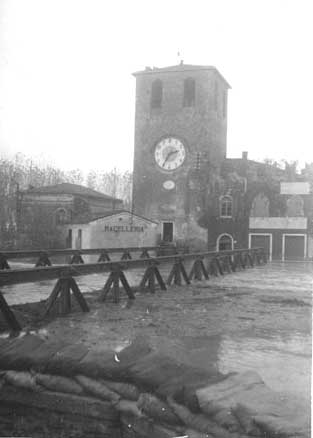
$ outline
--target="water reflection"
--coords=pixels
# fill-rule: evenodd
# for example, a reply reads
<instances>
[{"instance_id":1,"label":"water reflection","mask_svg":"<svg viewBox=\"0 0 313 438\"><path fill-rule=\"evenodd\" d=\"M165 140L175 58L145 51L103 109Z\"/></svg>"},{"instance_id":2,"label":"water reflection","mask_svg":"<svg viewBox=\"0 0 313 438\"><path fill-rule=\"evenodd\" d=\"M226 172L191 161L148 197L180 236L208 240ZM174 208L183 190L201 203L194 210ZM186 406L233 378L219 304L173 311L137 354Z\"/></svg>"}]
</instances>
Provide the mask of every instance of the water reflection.
<instances>
[{"instance_id":1,"label":"water reflection","mask_svg":"<svg viewBox=\"0 0 313 438\"><path fill-rule=\"evenodd\" d=\"M276 391L288 392L310 399L311 347L311 336L300 333L285 335L278 334L264 337L256 335L252 336L243 333L232 335L218 334L211 336L191 337L187 336L180 338L180 342L176 341L176 345L169 344L169 354L193 366L207 369L214 367L223 373L236 372L241 372L252 370L256 371L270 388ZM162 351L167 347L163 346Z\"/></svg>"},{"instance_id":2,"label":"water reflection","mask_svg":"<svg viewBox=\"0 0 313 438\"><path fill-rule=\"evenodd\" d=\"M279 337L265 338L257 337L233 338L230 336L224 336L220 346L219 352L218 367L221 372L226 372L235 371L242 372L251 369L255 370L263 379L268 386L274 390L279 391L288 391L310 398L311 348L311 343L310 336L304 336L302 334L293 336L288 339Z\"/></svg>"}]
</instances>

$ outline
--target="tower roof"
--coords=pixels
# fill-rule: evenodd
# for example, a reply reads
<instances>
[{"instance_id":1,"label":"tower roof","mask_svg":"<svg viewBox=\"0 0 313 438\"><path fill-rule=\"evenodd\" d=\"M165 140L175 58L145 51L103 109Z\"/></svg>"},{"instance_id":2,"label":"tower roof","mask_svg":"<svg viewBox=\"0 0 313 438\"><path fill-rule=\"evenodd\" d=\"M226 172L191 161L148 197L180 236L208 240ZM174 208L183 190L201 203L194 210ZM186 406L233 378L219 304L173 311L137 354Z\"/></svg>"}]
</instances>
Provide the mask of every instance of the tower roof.
<instances>
[{"instance_id":1,"label":"tower roof","mask_svg":"<svg viewBox=\"0 0 313 438\"><path fill-rule=\"evenodd\" d=\"M229 88L231 88L229 84L226 80L217 69L216 67L212 66L205 66L197 65L185 64L181 62L181 63L177 65L159 68L157 67L146 67L145 70L139 71L133 73L134 76L157 74L168 73L174 72L172 73L199 71L203 70L206 71L212 70L216 72L226 84Z\"/></svg>"}]
</instances>

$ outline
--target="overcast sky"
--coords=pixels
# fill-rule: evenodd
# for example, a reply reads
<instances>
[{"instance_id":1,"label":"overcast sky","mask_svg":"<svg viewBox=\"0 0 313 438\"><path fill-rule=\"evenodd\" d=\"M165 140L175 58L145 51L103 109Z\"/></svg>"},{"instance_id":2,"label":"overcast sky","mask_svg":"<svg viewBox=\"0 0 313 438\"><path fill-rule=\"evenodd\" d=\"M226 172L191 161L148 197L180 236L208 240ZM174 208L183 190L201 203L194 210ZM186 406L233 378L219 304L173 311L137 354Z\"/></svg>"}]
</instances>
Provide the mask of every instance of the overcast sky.
<instances>
[{"instance_id":1,"label":"overcast sky","mask_svg":"<svg viewBox=\"0 0 313 438\"><path fill-rule=\"evenodd\" d=\"M313 162L312 106L313 102L313 64L312 60L313 22L313 2L309 0L130 0L126 1L84 0L0 0L0 155L18 152L48 161L65 169L80 168L86 171L93 168L107 170L117 167L123 170L132 168L134 128L135 80L131 73L147 66L162 67L178 63L177 51L181 53L186 64L215 65L230 84L228 115L228 157L239 157L242 150L247 150L251 159L272 158Z\"/></svg>"}]
</instances>

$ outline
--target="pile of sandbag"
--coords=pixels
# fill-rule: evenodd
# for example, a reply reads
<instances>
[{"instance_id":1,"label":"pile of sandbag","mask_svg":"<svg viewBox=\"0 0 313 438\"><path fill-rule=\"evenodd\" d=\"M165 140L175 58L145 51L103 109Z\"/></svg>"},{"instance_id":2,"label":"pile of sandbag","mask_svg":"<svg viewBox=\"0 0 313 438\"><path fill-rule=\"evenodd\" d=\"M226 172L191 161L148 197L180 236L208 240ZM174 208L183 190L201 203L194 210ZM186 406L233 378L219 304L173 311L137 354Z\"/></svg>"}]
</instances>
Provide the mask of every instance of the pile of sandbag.
<instances>
[{"instance_id":1,"label":"pile of sandbag","mask_svg":"<svg viewBox=\"0 0 313 438\"><path fill-rule=\"evenodd\" d=\"M305 422L295 404L282 400L280 395L270 390L256 373L251 372L240 374L223 375L213 368L206 370L191 367L152 349L148 342L142 338L136 339L131 345L120 352L91 350L79 344L71 345L42 341L34 336L27 336L22 340L16 340L0 348L1 385L7 390L11 387L17 388L25 394L30 394L31 403L43 399L44 394L56 393L60 399L70 396L88 403L98 400L97 408L99 412L108 405L119 413L124 437L168 438L182 436L193 438L205 438L274 437L306 437ZM34 394L41 394L41 399L34 397Z\"/></svg>"}]
</instances>

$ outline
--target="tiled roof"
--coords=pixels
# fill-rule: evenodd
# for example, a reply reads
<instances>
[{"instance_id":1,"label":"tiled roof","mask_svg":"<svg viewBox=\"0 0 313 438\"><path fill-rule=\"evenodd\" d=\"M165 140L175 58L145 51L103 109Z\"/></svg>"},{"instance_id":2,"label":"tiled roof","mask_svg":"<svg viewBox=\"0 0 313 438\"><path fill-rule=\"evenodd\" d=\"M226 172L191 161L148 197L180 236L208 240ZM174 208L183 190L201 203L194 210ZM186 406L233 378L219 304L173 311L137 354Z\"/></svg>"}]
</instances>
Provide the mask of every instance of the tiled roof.
<instances>
[{"instance_id":1,"label":"tiled roof","mask_svg":"<svg viewBox=\"0 0 313 438\"><path fill-rule=\"evenodd\" d=\"M23 193L28 194L69 194L79 196L84 196L104 199L111 200L122 201L118 199L97 191L84 186L68 183L61 183L55 185L38 187L30 188Z\"/></svg>"}]
</instances>

